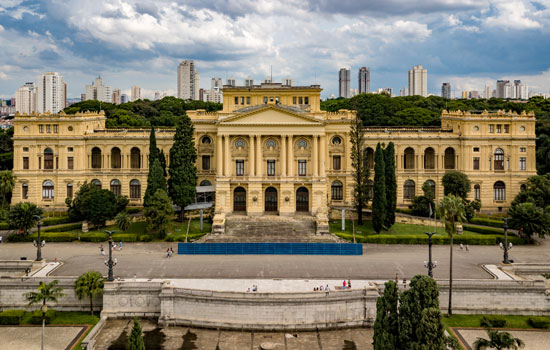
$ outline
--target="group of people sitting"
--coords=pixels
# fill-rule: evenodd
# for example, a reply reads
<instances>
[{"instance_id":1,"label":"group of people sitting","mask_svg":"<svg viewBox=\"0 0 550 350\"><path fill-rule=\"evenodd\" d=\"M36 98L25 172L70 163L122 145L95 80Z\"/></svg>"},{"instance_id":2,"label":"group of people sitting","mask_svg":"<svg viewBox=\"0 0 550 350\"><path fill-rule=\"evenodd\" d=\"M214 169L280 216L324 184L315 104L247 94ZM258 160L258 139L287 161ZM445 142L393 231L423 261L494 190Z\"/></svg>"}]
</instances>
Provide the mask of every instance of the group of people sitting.
<instances>
[{"instance_id":1,"label":"group of people sitting","mask_svg":"<svg viewBox=\"0 0 550 350\"><path fill-rule=\"evenodd\" d=\"M329 292L330 290L330 288L328 284L327 284L324 288L322 284L320 287L314 287L313 291L322 291ZM343 280L343 283L342 283L344 291L346 289L351 289L351 282L349 279L346 283L346 280Z\"/></svg>"},{"instance_id":2,"label":"group of people sitting","mask_svg":"<svg viewBox=\"0 0 550 350\"><path fill-rule=\"evenodd\" d=\"M254 292L257 292L258 290L258 289L257 285L253 285L251 290L251 288L248 288L247 292L252 292L250 291Z\"/></svg>"}]
</instances>

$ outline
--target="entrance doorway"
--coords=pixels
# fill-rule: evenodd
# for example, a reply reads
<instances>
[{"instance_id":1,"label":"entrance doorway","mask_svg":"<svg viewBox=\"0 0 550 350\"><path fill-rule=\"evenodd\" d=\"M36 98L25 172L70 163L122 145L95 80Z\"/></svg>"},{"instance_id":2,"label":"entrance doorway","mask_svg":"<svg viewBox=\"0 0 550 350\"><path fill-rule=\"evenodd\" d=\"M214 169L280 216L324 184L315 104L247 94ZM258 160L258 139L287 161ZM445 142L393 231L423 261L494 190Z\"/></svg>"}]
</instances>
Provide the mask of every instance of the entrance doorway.
<instances>
[{"instance_id":1,"label":"entrance doorway","mask_svg":"<svg viewBox=\"0 0 550 350\"><path fill-rule=\"evenodd\" d=\"M275 212L278 210L277 201L277 190L273 187L268 187L265 192L265 211L268 212Z\"/></svg>"},{"instance_id":2,"label":"entrance doorway","mask_svg":"<svg viewBox=\"0 0 550 350\"><path fill-rule=\"evenodd\" d=\"M246 190L242 187L236 187L234 191L234 207L233 211L236 212L246 212Z\"/></svg>"},{"instance_id":3,"label":"entrance doorway","mask_svg":"<svg viewBox=\"0 0 550 350\"><path fill-rule=\"evenodd\" d=\"M309 210L309 194L308 189L304 187L300 187L297 191L296 196L296 211L299 212L308 212Z\"/></svg>"}]
</instances>

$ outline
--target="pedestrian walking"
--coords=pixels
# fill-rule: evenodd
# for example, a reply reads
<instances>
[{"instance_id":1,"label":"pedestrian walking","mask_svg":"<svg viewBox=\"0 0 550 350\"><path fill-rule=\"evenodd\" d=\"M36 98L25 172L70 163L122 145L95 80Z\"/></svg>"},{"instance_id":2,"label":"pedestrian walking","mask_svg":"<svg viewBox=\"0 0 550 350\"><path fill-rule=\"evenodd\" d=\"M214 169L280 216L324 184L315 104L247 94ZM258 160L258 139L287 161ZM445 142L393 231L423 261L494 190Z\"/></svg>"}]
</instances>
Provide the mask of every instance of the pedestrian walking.
<instances>
[{"instance_id":1,"label":"pedestrian walking","mask_svg":"<svg viewBox=\"0 0 550 350\"><path fill-rule=\"evenodd\" d=\"M122 250L123 243L124 242L120 241L119 246L119 250Z\"/></svg>"},{"instance_id":2,"label":"pedestrian walking","mask_svg":"<svg viewBox=\"0 0 550 350\"><path fill-rule=\"evenodd\" d=\"M348 278L348 282L347 285L348 289L349 289L353 288L351 286L351 282Z\"/></svg>"},{"instance_id":3,"label":"pedestrian walking","mask_svg":"<svg viewBox=\"0 0 550 350\"><path fill-rule=\"evenodd\" d=\"M466 251L470 252L469 251L469 247L467 243L465 247Z\"/></svg>"},{"instance_id":4,"label":"pedestrian walking","mask_svg":"<svg viewBox=\"0 0 550 350\"><path fill-rule=\"evenodd\" d=\"M171 258L174 253L174 251L172 247L170 247L170 256Z\"/></svg>"},{"instance_id":5,"label":"pedestrian walking","mask_svg":"<svg viewBox=\"0 0 550 350\"><path fill-rule=\"evenodd\" d=\"M460 250L464 250L464 247L463 243L460 243Z\"/></svg>"},{"instance_id":6,"label":"pedestrian walking","mask_svg":"<svg viewBox=\"0 0 550 350\"><path fill-rule=\"evenodd\" d=\"M166 257L169 258L170 258L170 248L167 248L166 253Z\"/></svg>"},{"instance_id":7,"label":"pedestrian walking","mask_svg":"<svg viewBox=\"0 0 550 350\"><path fill-rule=\"evenodd\" d=\"M0 244L2 244L3 240L3 236L0 235Z\"/></svg>"},{"instance_id":8,"label":"pedestrian walking","mask_svg":"<svg viewBox=\"0 0 550 350\"><path fill-rule=\"evenodd\" d=\"M346 287L346 280L344 280L343 283L343 288L345 291Z\"/></svg>"},{"instance_id":9,"label":"pedestrian walking","mask_svg":"<svg viewBox=\"0 0 550 350\"><path fill-rule=\"evenodd\" d=\"M101 256L105 256L105 252L103 247L101 244L100 248L100 252Z\"/></svg>"}]
</instances>

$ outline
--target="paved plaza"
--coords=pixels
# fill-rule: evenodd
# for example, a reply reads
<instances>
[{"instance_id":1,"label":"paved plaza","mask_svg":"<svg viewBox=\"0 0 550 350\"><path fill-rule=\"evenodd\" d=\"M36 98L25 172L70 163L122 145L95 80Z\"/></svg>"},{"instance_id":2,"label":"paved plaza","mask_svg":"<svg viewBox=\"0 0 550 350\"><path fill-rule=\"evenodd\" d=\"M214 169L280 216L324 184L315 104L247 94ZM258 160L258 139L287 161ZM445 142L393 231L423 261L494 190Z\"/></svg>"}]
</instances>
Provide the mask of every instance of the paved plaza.
<instances>
[{"instance_id":1,"label":"paved plaza","mask_svg":"<svg viewBox=\"0 0 550 350\"><path fill-rule=\"evenodd\" d=\"M396 273L400 277L409 279L417 274L426 273L424 263L428 255L427 245L364 245L364 255L360 256L238 255L175 255L171 258L166 258L165 250L169 247L178 248L176 243L154 243L124 243L122 251L115 251L114 255L118 261L115 270L116 277L127 278L135 276L139 278L273 278L322 279L326 278L339 279L384 279L395 278ZM86 271L95 270L106 272L104 257L100 255L99 243L76 243L47 243L42 254L50 262L56 258L64 263L52 273L58 276L77 276ZM484 264L496 264L502 260L502 251L496 246L470 246L468 252L455 246L453 277L461 279L483 279L493 277L480 267ZM509 255L515 262L528 263L537 263L550 261L550 245L543 240L543 244L538 246L515 246ZM36 250L31 243L5 243L0 245L0 260L18 260L21 256L32 260L36 255ZM437 278L447 278L449 266L448 256L449 246L433 246L433 258L439 263L433 274Z\"/></svg>"},{"instance_id":2,"label":"paved plaza","mask_svg":"<svg viewBox=\"0 0 550 350\"><path fill-rule=\"evenodd\" d=\"M522 350L548 350L550 346L550 332L541 330L505 330L514 336L524 341L526 347ZM453 328L455 332L466 347L466 350L472 350L473 343L475 342L478 337L488 339L487 332L483 329L461 328Z\"/></svg>"},{"instance_id":3,"label":"paved plaza","mask_svg":"<svg viewBox=\"0 0 550 350\"><path fill-rule=\"evenodd\" d=\"M29 349L40 349L41 341L41 326L0 326L0 350ZM45 350L56 350L71 349L72 347L84 333L87 328L86 326L46 326L45 333Z\"/></svg>"}]
</instances>

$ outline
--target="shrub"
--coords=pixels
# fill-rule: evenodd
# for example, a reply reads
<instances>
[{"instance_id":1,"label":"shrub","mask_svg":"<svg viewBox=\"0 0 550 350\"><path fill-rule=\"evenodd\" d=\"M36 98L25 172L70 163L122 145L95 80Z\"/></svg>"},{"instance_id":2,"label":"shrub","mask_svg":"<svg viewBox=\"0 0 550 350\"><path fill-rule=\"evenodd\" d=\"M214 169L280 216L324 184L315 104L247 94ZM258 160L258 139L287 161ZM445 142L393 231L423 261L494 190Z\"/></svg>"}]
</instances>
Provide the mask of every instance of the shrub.
<instances>
[{"instance_id":1,"label":"shrub","mask_svg":"<svg viewBox=\"0 0 550 350\"><path fill-rule=\"evenodd\" d=\"M490 219L475 217L470 220L470 223L480 225L489 226L498 228L502 228L503 226L503 221L501 220Z\"/></svg>"},{"instance_id":2,"label":"shrub","mask_svg":"<svg viewBox=\"0 0 550 350\"><path fill-rule=\"evenodd\" d=\"M413 211L412 209L402 208L396 208L396 212L402 213L405 214L413 215Z\"/></svg>"},{"instance_id":3,"label":"shrub","mask_svg":"<svg viewBox=\"0 0 550 350\"><path fill-rule=\"evenodd\" d=\"M489 227L482 227L470 225L463 225L463 229L466 231L474 232L482 234L504 234L504 230L495 228Z\"/></svg>"},{"instance_id":4,"label":"shrub","mask_svg":"<svg viewBox=\"0 0 550 350\"><path fill-rule=\"evenodd\" d=\"M485 317L484 315L480 321L480 326L490 328L503 328L506 324L506 319L500 316L498 316L486 315Z\"/></svg>"},{"instance_id":5,"label":"shrub","mask_svg":"<svg viewBox=\"0 0 550 350\"><path fill-rule=\"evenodd\" d=\"M144 242L148 242L152 241L152 236L147 234L143 234L145 235L140 235L139 237L139 241Z\"/></svg>"},{"instance_id":6,"label":"shrub","mask_svg":"<svg viewBox=\"0 0 550 350\"><path fill-rule=\"evenodd\" d=\"M42 229L42 232L64 232L76 230L81 229L82 225L82 223L72 223L68 224L58 226Z\"/></svg>"},{"instance_id":7,"label":"shrub","mask_svg":"<svg viewBox=\"0 0 550 350\"><path fill-rule=\"evenodd\" d=\"M77 240L77 236L72 233L68 232L45 232L41 233L41 239L45 240L47 242L71 242ZM30 241L36 240L38 235L37 232L34 233L28 236Z\"/></svg>"},{"instance_id":8,"label":"shrub","mask_svg":"<svg viewBox=\"0 0 550 350\"><path fill-rule=\"evenodd\" d=\"M30 320L30 324L41 324L42 322L42 312L41 310L37 310L32 313ZM46 324L50 324L53 319L54 319L56 315L56 311L53 309L48 309L45 315L45 322Z\"/></svg>"},{"instance_id":9,"label":"shrub","mask_svg":"<svg viewBox=\"0 0 550 350\"><path fill-rule=\"evenodd\" d=\"M62 224L68 223L72 222L70 221L68 216L64 216L66 217L52 217L44 218L42 221L42 225L44 226L48 226Z\"/></svg>"},{"instance_id":10,"label":"shrub","mask_svg":"<svg viewBox=\"0 0 550 350\"><path fill-rule=\"evenodd\" d=\"M428 239L426 235L403 235L381 234L379 235L374 235L360 236L356 235L356 242L361 243L388 244L428 244ZM462 243L470 245L495 245L499 243L503 240L503 236L499 235L486 235L465 234L461 235L455 235L454 242L458 244ZM447 236L435 235L432 239L433 244L449 244L450 240ZM518 237L509 237L508 241L515 245L519 245L524 244L524 240ZM352 241L353 239L351 234L343 233L336 233L337 236Z\"/></svg>"},{"instance_id":11,"label":"shrub","mask_svg":"<svg viewBox=\"0 0 550 350\"><path fill-rule=\"evenodd\" d=\"M6 222L0 222L0 230L8 230L10 229L10 225Z\"/></svg>"},{"instance_id":12,"label":"shrub","mask_svg":"<svg viewBox=\"0 0 550 350\"><path fill-rule=\"evenodd\" d=\"M536 328L542 329L546 329L550 328L550 319L547 317L542 317L532 316L534 317L529 317L527 322L531 327Z\"/></svg>"},{"instance_id":13,"label":"shrub","mask_svg":"<svg viewBox=\"0 0 550 350\"><path fill-rule=\"evenodd\" d=\"M0 313L0 324L3 325L19 325L25 314L25 310L6 310Z\"/></svg>"},{"instance_id":14,"label":"shrub","mask_svg":"<svg viewBox=\"0 0 550 350\"><path fill-rule=\"evenodd\" d=\"M108 237L109 236L105 233L99 232L87 232L89 233L84 233L80 235L80 240L84 242L103 242L107 241Z\"/></svg>"},{"instance_id":15,"label":"shrub","mask_svg":"<svg viewBox=\"0 0 550 350\"><path fill-rule=\"evenodd\" d=\"M138 236L137 234L123 233L116 233L118 234L113 234L112 238L114 242L120 242L118 241L127 242L135 242L138 240Z\"/></svg>"},{"instance_id":16,"label":"shrub","mask_svg":"<svg viewBox=\"0 0 550 350\"><path fill-rule=\"evenodd\" d=\"M125 209L128 214L136 214L142 211L144 209L141 207L129 207Z\"/></svg>"},{"instance_id":17,"label":"shrub","mask_svg":"<svg viewBox=\"0 0 550 350\"><path fill-rule=\"evenodd\" d=\"M22 234L14 234L16 233L8 235L7 240L9 242L32 242L32 240L29 236Z\"/></svg>"}]
</instances>

